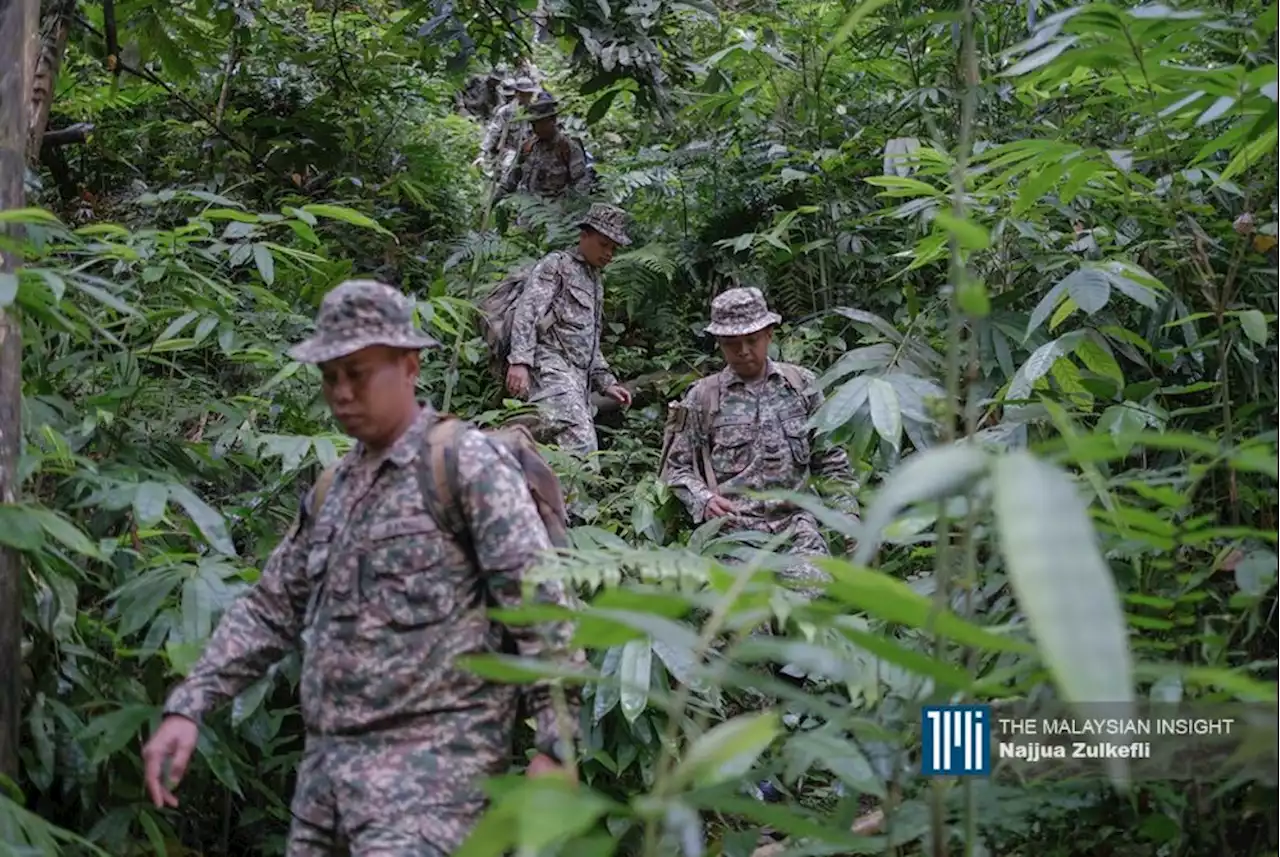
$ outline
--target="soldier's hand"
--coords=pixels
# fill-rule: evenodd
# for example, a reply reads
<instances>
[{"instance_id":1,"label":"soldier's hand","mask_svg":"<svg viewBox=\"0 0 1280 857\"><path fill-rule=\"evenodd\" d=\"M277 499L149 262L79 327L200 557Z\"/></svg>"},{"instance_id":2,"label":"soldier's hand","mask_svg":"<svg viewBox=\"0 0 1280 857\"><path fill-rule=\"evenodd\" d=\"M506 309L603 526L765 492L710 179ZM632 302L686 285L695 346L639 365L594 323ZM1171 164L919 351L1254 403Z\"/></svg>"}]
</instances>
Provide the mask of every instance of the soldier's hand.
<instances>
[{"instance_id":1,"label":"soldier's hand","mask_svg":"<svg viewBox=\"0 0 1280 857\"><path fill-rule=\"evenodd\" d=\"M143 748L142 755L144 762L146 788L156 808L178 806L178 800L170 789L177 787L184 775L198 740L198 726L194 721L179 715L169 715L164 718L156 732ZM167 781L161 781L168 763Z\"/></svg>"},{"instance_id":2,"label":"soldier's hand","mask_svg":"<svg viewBox=\"0 0 1280 857\"><path fill-rule=\"evenodd\" d=\"M614 385L604 390L604 394L619 402L625 407L629 407L632 403L632 396L630 391L622 385Z\"/></svg>"},{"instance_id":3,"label":"soldier's hand","mask_svg":"<svg viewBox=\"0 0 1280 857\"><path fill-rule=\"evenodd\" d=\"M720 517L738 512L737 505L726 498L719 495L715 495L708 502L706 508L706 518Z\"/></svg>"},{"instance_id":4,"label":"soldier's hand","mask_svg":"<svg viewBox=\"0 0 1280 857\"><path fill-rule=\"evenodd\" d=\"M559 775L567 777L572 782L577 782L574 772L561 766L550 757L544 754L537 754L530 762L526 772L526 777L535 778L551 775Z\"/></svg>"},{"instance_id":5,"label":"soldier's hand","mask_svg":"<svg viewBox=\"0 0 1280 857\"><path fill-rule=\"evenodd\" d=\"M506 376L506 384L508 392L517 397L524 397L529 391L531 380L529 367L522 365L511 365L508 369Z\"/></svg>"}]
</instances>

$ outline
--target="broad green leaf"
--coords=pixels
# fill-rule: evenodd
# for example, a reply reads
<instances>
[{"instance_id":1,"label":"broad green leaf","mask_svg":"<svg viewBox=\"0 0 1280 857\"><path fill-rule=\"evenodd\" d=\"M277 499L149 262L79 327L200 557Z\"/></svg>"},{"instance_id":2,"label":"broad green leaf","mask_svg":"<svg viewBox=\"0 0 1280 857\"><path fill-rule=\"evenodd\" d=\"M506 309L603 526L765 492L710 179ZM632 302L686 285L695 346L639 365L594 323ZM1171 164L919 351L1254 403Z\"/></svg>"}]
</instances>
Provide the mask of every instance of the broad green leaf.
<instances>
[{"instance_id":1,"label":"broad green leaf","mask_svg":"<svg viewBox=\"0 0 1280 857\"><path fill-rule=\"evenodd\" d=\"M648 702L651 674L651 647L648 638L630 640L623 646L618 675L621 707L624 715L628 722L634 722L644 710Z\"/></svg>"},{"instance_id":2,"label":"broad green leaf","mask_svg":"<svg viewBox=\"0 0 1280 857\"><path fill-rule=\"evenodd\" d=\"M618 678L618 671L624 646L613 646L606 651L601 668L601 681L596 685L594 693L593 716L593 723L599 723L620 702L620 686Z\"/></svg>"},{"instance_id":3,"label":"broad green leaf","mask_svg":"<svg viewBox=\"0 0 1280 857\"><path fill-rule=\"evenodd\" d=\"M1003 455L993 467L993 504L1000 547L1019 606L1025 614L1042 656L1065 699L1074 703L1114 703L1126 709L1134 702L1134 681L1125 619L1113 574L1103 559L1086 506L1068 474L1022 450ZM1122 776L1127 767L1122 763L1112 770Z\"/></svg>"},{"instance_id":4,"label":"broad green leaf","mask_svg":"<svg viewBox=\"0 0 1280 857\"><path fill-rule=\"evenodd\" d=\"M267 285L272 285L274 282L274 258L269 248L260 243L253 244L253 253L256 265L260 274Z\"/></svg>"},{"instance_id":5,"label":"broad green leaf","mask_svg":"<svg viewBox=\"0 0 1280 857\"><path fill-rule=\"evenodd\" d=\"M156 711L155 707L150 705L127 705L91 721L77 737L79 741L93 742L93 750L90 757L93 764L99 764L139 737L142 725L148 721Z\"/></svg>"},{"instance_id":6,"label":"broad green leaf","mask_svg":"<svg viewBox=\"0 0 1280 857\"><path fill-rule=\"evenodd\" d=\"M971 220L958 218L953 214L945 210L940 210L935 213L934 222L944 230L956 238L962 248L974 250L981 250L990 247L990 235L984 227Z\"/></svg>"},{"instance_id":7,"label":"broad green leaf","mask_svg":"<svg viewBox=\"0 0 1280 857\"><path fill-rule=\"evenodd\" d=\"M892 384L881 378L871 378L868 385L868 397L873 425L879 435L897 450L900 444L902 428L902 417L897 393Z\"/></svg>"},{"instance_id":8,"label":"broad green leaf","mask_svg":"<svg viewBox=\"0 0 1280 857\"><path fill-rule=\"evenodd\" d=\"M139 484L135 489L133 507L138 525L144 527L153 525L163 517L167 503L169 494L167 486L156 482L148 481Z\"/></svg>"},{"instance_id":9,"label":"broad green leaf","mask_svg":"<svg viewBox=\"0 0 1280 857\"><path fill-rule=\"evenodd\" d=\"M502 683L526 684L546 679L561 679L579 683L599 679L594 671L537 659L510 655L484 654L457 657L456 663L461 667L483 678Z\"/></svg>"},{"instance_id":10,"label":"broad green leaf","mask_svg":"<svg viewBox=\"0 0 1280 857\"><path fill-rule=\"evenodd\" d=\"M1261 311L1254 309L1242 311L1239 315L1242 328L1249 339L1258 345L1262 346L1266 345L1268 338L1268 330L1265 317Z\"/></svg>"},{"instance_id":11,"label":"broad green leaf","mask_svg":"<svg viewBox=\"0 0 1280 857\"><path fill-rule=\"evenodd\" d=\"M652 649L676 681L701 694L710 693L711 687L700 673L692 651L685 649L678 649L661 640L653 640Z\"/></svg>"},{"instance_id":12,"label":"broad green leaf","mask_svg":"<svg viewBox=\"0 0 1280 857\"><path fill-rule=\"evenodd\" d=\"M169 496L185 510L212 548L227 556L236 556L236 550L223 517L187 487L173 484L169 489Z\"/></svg>"},{"instance_id":13,"label":"broad green leaf","mask_svg":"<svg viewBox=\"0 0 1280 857\"><path fill-rule=\"evenodd\" d=\"M41 526L47 534L68 548L84 556L92 558L101 558L101 553L96 544L89 539L77 526L55 512L43 509L32 509L30 513L36 516Z\"/></svg>"},{"instance_id":14,"label":"broad green leaf","mask_svg":"<svg viewBox=\"0 0 1280 857\"><path fill-rule=\"evenodd\" d=\"M865 566L875 554L884 530L900 510L912 504L948 496L967 486L985 473L988 466L988 457L981 449L971 446L952 445L934 447L910 456L886 478L885 484L877 494L864 520L864 537L859 543L853 559L855 564Z\"/></svg>"},{"instance_id":15,"label":"broad green leaf","mask_svg":"<svg viewBox=\"0 0 1280 857\"><path fill-rule=\"evenodd\" d=\"M29 507L0 504L0 542L21 551L36 551L44 544L44 532L39 518Z\"/></svg>"},{"instance_id":16,"label":"broad green leaf","mask_svg":"<svg viewBox=\"0 0 1280 857\"><path fill-rule=\"evenodd\" d=\"M1028 653L1033 649L1020 640L994 633L960 617L948 609L938 609L930 598L916 591L907 583L883 573L855 566L839 558L814 558L814 563L831 574L834 580L827 585L827 594L832 598L886 621L919 629L931 628L936 632L966 646L993 651Z\"/></svg>"},{"instance_id":17,"label":"broad green leaf","mask_svg":"<svg viewBox=\"0 0 1280 857\"><path fill-rule=\"evenodd\" d=\"M740 715L715 727L697 739L675 770L672 777L676 788L685 786L706 787L745 775L764 751L781 731L780 717L773 710L759 713Z\"/></svg>"},{"instance_id":18,"label":"broad green leaf","mask_svg":"<svg viewBox=\"0 0 1280 857\"><path fill-rule=\"evenodd\" d=\"M1276 583L1279 562L1275 552L1268 550L1255 550L1245 555L1235 567L1234 576L1240 591L1251 596L1260 597Z\"/></svg>"},{"instance_id":19,"label":"broad green leaf","mask_svg":"<svg viewBox=\"0 0 1280 857\"><path fill-rule=\"evenodd\" d=\"M309 204L302 207L302 211L315 216L338 220L353 225L374 230L378 232L390 235L391 233L371 218L355 210L339 206L322 204Z\"/></svg>"}]
</instances>

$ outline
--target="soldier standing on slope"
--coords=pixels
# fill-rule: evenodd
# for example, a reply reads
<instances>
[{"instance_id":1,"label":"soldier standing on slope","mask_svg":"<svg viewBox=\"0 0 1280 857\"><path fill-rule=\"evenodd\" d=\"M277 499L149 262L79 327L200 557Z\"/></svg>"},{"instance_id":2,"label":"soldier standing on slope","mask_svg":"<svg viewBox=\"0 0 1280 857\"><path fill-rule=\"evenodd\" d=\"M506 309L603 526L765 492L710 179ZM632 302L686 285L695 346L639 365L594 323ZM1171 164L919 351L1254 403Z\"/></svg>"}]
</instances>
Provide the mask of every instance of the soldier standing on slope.
<instances>
[{"instance_id":1,"label":"soldier standing on slope","mask_svg":"<svg viewBox=\"0 0 1280 857\"><path fill-rule=\"evenodd\" d=\"M723 534L745 530L789 535L788 553L796 557L829 555L828 547L813 514L780 501L727 497L731 492L804 491L810 476L825 478L850 491L841 501L846 511L856 514L855 480L846 452L837 446L820 446L807 422L823 403L823 394L814 387L814 372L768 358L774 328L782 318L769 309L759 288L733 288L713 300L711 324L704 330L716 337L727 365L721 372L695 382L676 409L681 418L666 457L662 478L699 524L716 517L728 517ZM800 584L803 596L815 598L819 591L804 585L825 580L827 575L803 559L786 570L782 577Z\"/></svg>"},{"instance_id":2,"label":"soldier standing on slope","mask_svg":"<svg viewBox=\"0 0 1280 857\"><path fill-rule=\"evenodd\" d=\"M629 407L631 393L619 384L599 348L602 331L603 289L600 273L612 260L616 248L632 243L626 231L627 215L622 209L607 204L593 204L581 223L578 246L546 255L533 270L515 307L510 338L506 384L508 392L538 405L545 440L587 458L599 449L589 396L592 391L602 393Z\"/></svg>"},{"instance_id":3,"label":"soldier standing on slope","mask_svg":"<svg viewBox=\"0 0 1280 857\"><path fill-rule=\"evenodd\" d=\"M527 122L517 118L517 112L528 106L540 91L538 85L529 77L522 75L509 84L515 94L495 112L487 127L478 159L494 176L501 178L509 167L530 131Z\"/></svg>"},{"instance_id":4,"label":"soldier standing on slope","mask_svg":"<svg viewBox=\"0 0 1280 857\"><path fill-rule=\"evenodd\" d=\"M503 628L486 616L485 599L510 608L520 604L524 574L551 542L521 469L510 452L475 429L461 429L456 441L457 503L466 528L467 548L429 512L419 480L425 437L441 415L414 399L420 351L437 343L413 328L409 300L388 285L350 280L327 294L319 311L316 334L290 350L292 358L321 365L324 395L339 424L357 441L338 466L320 509L310 509L315 490L253 586L223 617L198 664L164 703L165 718L143 751L147 788L156 806L178 804L170 789L181 779L196 745L200 719L244 690L292 648L303 650L300 692L306 742L291 810L287 857L329 857L347 847L353 857L448 857L460 846L484 810L483 778L506 771L520 692L537 722L538 751L528 773L554 769L575 736L560 734L546 685L518 688L486 681L454 665L456 657L501 649ZM506 628L520 654L531 658L566 648L571 628L566 623ZM559 582L538 585L538 601L570 605ZM168 783L160 780L165 764L171 763Z\"/></svg>"},{"instance_id":5,"label":"soldier standing on slope","mask_svg":"<svg viewBox=\"0 0 1280 857\"><path fill-rule=\"evenodd\" d=\"M556 200L571 192L586 194L590 192L591 176L582 146L563 133L558 124L559 106L555 99L548 95L532 103L524 116L531 124L533 134L526 136L517 153L516 159L503 177L495 201L517 191L524 192L550 200Z\"/></svg>"}]
</instances>

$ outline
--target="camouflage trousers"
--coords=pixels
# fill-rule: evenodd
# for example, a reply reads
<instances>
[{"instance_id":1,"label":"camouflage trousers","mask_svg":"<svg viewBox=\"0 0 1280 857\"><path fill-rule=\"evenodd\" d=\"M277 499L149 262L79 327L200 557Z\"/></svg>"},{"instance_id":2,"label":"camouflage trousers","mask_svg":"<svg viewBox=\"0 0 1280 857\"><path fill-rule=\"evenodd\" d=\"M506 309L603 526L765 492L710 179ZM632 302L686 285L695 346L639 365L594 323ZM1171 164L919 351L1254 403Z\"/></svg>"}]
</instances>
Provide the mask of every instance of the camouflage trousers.
<instances>
[{"instance_id":1,"label":"camouflage trousers","mask_svg":"<svg viewBox=\"0 0 1280 857\"><path fill-rule=\"evenodd\" d=\"M562 450L577 454L590 462L587 466L595 466L595 459L589 458L599 449L586 371L556 362L560 365L544 363L534 370L529 401L537 405L539 413L539 440L544 443L558 445Z\"/></svg>"},{"instance_id":2,"label":"camouflage trousers","mask_svg":"<svg viewBox=\"0 0 1280 857\"><path fill-rule=\"evenodd\" d=\"M459 848L483 813L487 802L480 786L484 777L494 772L473 758L440 755L438 745L359 738L321 738L310 735L299 770L285 857L448 857Z\"/></svg>"},{"instance_id":3,"label":"camouflage trousers","mask_svg":"<svg viewBox=\"0 0 1280 857\"><path fill-rule=\"evenodd\" d=\"M825 539L812 515L806 512L797 512L788 517L776 520L744 516L731 516L720 532L721 536L736 532L753 531L772 536L786 535L787 540L780 548L784 553L797 559L780 572L782 579L792 586L797 593L808 600L821 595L821 590L811 587L815 583L823 583L829 581L829 576L804 558L829 556L829 550Z\"/></svg>"}]
</instances>

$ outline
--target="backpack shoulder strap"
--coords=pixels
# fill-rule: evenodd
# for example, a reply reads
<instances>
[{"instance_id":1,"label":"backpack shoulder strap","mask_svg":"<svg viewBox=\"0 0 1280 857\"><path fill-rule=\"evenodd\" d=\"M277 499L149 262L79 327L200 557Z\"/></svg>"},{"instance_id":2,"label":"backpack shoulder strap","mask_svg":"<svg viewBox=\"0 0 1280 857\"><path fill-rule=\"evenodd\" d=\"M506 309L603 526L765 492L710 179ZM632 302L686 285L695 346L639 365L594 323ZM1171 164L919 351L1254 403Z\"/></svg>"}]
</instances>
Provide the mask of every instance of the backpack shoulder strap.
<instances>
[{"instance_id":1,"label":"backpack shoulder strap","mask_svg":"<svg viewBox=\"0 0 1280 857\"><path fill-rule=\"evenodd\" d=\"M720 374L713 374L701 380L695 390L699 416L696 434L699 440L699 446L695 453L700 466L700 474L708 488L714 493L718 492L718 485L711 459L711 427L720 406Z\"/></svg>"},{"instance_id":2,"label":"backpack shoulder strap","mask_svg":"<svg viewBox=\"0 0 1280 857\"><path fill-rule=\"evenodd\" d=\"M309 516L313 519L317 517L323 508L325 499L333 483L338 467L340 462L335 462L324 469L319 476L312 490L307 510Z\"/></svg>"},{"instance_id":3,"label":"backpack shoulder strap","mask_svg":"<svg viewBox=\"0 0 1280 857\"><path fill-rule=\"evenodd\" d=\"M777 363L777 367L792 390L804 399L809 391L810 384L806 378L803 370L799 367L793 364L787 363Z\"/></svg>"},{"instance_id":4,"label":"backpack shoulder strap","mask_svg":"<svg viewBox=\"0 0 1280 857\"><path fill-rule=\"evenodd\" d=\"M444 528L465 544L469 544L470 540L465 520L456 504L458 471L456 451L460 434L466 428L466 424L453 415L442 415L428 430L424 447L418 461L416 472L422 494L428 513Z\"/></svg>"}]
</instances>

